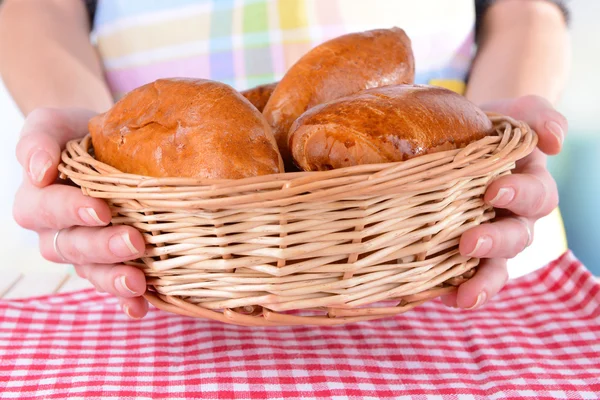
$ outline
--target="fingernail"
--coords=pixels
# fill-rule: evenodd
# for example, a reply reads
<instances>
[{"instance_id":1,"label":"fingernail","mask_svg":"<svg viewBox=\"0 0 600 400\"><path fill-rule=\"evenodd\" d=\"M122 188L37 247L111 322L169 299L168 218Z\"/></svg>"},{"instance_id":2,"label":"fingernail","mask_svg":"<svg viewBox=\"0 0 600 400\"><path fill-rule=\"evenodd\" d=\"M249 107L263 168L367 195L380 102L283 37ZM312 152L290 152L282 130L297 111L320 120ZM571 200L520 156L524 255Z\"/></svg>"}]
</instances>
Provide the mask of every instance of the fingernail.
<instances>
[{"instance_id":1,"label":"fingernail","mask_svg":"<svg viewBox=\"0 0 600 400\"><path fill-rule=\"evenodd\" d=\"M104 225L105 223L101 221L94 209L86 207L87 208L81 208L78 210L78 214L81 220L87 225Z\"/></svg>"},{"instance_id":2,"label":"fingernail","mask_svg":"<svg viewBox=\"0 0 600 400\"><path fill-rule=\"evenodd\" d=\"M477 256L482 256L486 254L491 250L493 242L491 237L486 235L485 235L478 238L475 248L469 253L467 255L472 257Z\"/></svg>"},{"instance_id":3,"label":"fingernail","mask_svg":"<svg viewBox=\"0 0 600 400\"><path fill-rule=\"evenodd\" d=\"M109 248L114 255L121 257L126 257L134 255L139 253L132 243L130 239L129 234L125 232L125 233L118 234L111 237L109 241Z\"/></svg>"},{"instance_id":4,"label":"fingernail","mask_svg":"<svg viewBox=\"0 0 600 400\"><path fill-rule=\"evenodd\" d=\"M474 309L484 304L487 298L487 293L484 291L482 291L477 297L475 304L474 304L471 306L464 309L468 309L466 310Z\"/></svg>"},{"instance_id":5,"label":"fingernail","mask_svg":"<svg viewBox=\"0 0 600 400\"><path fill-rule=\"evenodd\" d=\"M123 308L122 306L123 310L128 317L134 319L139 319L139 318L134 316L131 314L129 305L125 304L124 303Z\"/></svg>"},{"instance_id":6,"label":"fingernail","mask_svg":"<svg viewBox=\"0 0 600 400\"><path fill-rule=\"evenodd\" d=\"M532 244L533 238L533 234L528 222L527 221L524 217L514 217L514 219L521 223L525 228L528 236L526 247L528 247Z\"/></svg>"},{"instance_id":7,"label":"fingernail","mask_svg":"<svg viewBox=\"0 0 600 400\"><path fill-rule=\"evenodd\" d=\"M38 151L34 152L29 161L29 175L35 182L40 183L44 178L46 173L52 164L52 160L49 154L45 151L41 150L36 150Z\"/></svg>"},{"instance_id":8,"label":"fingernail","mask_svg":"<svg viewBox=\"0 0 600 400\"><path fill-rule=\"evenodd\" d=\"M509 187L504 187L499 189L496 195L490 202L491 205L494 206L502 207L507 205L513 200L515 196L515 192L513 188Z\"/></svg>"},{"instance_id":9,"label":"fingernail","mask_svg":"<svg viewBox=\"0 0 600 400\"><path fill-rule=\"evenodd\" d=\"M124 294L139 295L127 285L127 281L125 276L123 275L124 276L120 276L115 279L115 286L119 292L120 292Z\"/></svg>"},{"instance_id":10,"label":"fingernail","mask_svg":"<svg viewBox=\"0 0 600 400\"><path fill-rule=\"evenodd\" d=\"M553 121L548 121L546 124L546 128L557 138L561 146L563 144L564 138L564 132L562 128L557 122Z\"/></svg>"}]
</instances>

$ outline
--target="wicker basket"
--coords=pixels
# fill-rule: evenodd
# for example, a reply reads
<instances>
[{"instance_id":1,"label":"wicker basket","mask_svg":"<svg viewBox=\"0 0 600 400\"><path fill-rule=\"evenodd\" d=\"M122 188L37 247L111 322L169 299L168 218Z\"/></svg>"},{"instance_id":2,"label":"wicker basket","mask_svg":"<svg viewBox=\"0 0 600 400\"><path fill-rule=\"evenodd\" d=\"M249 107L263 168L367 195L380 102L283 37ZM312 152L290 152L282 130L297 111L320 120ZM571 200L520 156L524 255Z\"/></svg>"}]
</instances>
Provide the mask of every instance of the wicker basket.
<instances>
[{"instance_id":1,"label":"wicker basket","mask_svg":"<svg viewBox=\"0 0 600 400\"><path fill-rule=\"evenodd\" d=\"M497 132L462 149L420 156L405 162L359 166L323 172L297 172L235 180L203 180L175 178L151 178L123 173L94 159L89 136L69 143L62 155L61 178L69 179L82 188L84 194L107 200L113 211L113 224L131 225L142 232L147 243L147 250L141 259L128 263L143 269L149 286L145 296L157 308L188 316L208 318L239 325L332 325L387 317L409 310L428 300L450 292L473 275L480 260L462 256L458 252L459 237L465 230L494 218L494 211L481 200L489 181L500 175L510 173L516 161L528 155L537 145L537 136L525 123L490 113Z\"/></svg>"}]
</instances>

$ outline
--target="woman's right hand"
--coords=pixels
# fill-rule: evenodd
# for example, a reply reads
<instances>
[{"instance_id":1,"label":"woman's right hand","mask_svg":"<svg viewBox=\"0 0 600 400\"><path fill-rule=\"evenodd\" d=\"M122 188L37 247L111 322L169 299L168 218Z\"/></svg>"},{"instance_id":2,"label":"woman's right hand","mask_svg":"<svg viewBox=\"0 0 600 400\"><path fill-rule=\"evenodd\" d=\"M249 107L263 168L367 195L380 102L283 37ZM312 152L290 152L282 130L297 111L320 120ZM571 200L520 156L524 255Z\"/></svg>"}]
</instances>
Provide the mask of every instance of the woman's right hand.
<instances>
[{"instance_id":1,"label":"woman's right hand","mask_svg":"<svg viewBox=\"0 0 600 400\"><path fill-rule=\"evenodd\" d=\"M85 196L78 187L61 184L58 179L58 168L62 150L68 141L86 135L88 120L95 114L90 111L79 109L36 109L27 116L16 151L18 160L23 168L23 181L16 195L13 211L14 218L20 226L38 233L41 253L45 259L53 262L73 264L78 275L90 281L98 291L107 292L118 297L124 312L132 318L141 318L147 313L148 303L142 296L146 289L145 278L143 272L132 266L122 265L124 261L136 259L144 253L145 244L141 233L131 226L108 226L112 217L109 207L103 200Z\"/></svg>"}]
</instances>

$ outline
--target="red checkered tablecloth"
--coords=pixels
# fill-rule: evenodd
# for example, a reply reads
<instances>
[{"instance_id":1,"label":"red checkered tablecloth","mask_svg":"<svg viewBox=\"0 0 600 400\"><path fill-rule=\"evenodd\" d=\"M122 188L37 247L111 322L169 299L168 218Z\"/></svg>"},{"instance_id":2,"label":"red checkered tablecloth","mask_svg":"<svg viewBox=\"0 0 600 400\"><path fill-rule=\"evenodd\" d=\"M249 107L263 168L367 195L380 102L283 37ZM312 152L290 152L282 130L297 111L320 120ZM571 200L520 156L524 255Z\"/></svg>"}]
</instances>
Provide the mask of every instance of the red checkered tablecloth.
<instances>
[{"instance_id":1,"label":"red checkered tablecloth","mask_svg":"<svg viewBox=\"0 0 600 400\"><path fill-rule=\"evenodd\" d=\"M90 291L0 303L0 399L130 398L175 399L287 398L350 399L366 398L425 399L600 399L600 285L570 252L558 260L541 270L512 282L483 309L472 311L448 309L438 301L429 302L406 314L394 318L335 327L313 327L247 328L182 317L151 309L148 317L138 321L129 320L119 310L113 298Z\"/></svg>"}]
</instances>

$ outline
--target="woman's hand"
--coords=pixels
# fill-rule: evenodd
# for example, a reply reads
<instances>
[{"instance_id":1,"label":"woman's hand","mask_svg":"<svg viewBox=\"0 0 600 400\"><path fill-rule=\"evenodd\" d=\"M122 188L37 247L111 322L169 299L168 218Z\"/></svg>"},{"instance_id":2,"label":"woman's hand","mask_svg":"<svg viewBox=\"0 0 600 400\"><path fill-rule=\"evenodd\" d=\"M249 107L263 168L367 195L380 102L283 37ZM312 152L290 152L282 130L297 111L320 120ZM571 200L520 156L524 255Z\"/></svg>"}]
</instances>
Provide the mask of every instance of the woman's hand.
<instances>
[{"instance_id":1,"label":"woman's hand","mask_svg":"<svg viewBox=\"0 0 600 400\"><path fill-rule=\"evenodd\" d=\"M567 120L544 99L536 96L525 96L518 99L499 101L482 106L483 110L496 112L527 122L539 137L538 147L529 156L519 161L513 174L500 177L491 183L485 193L484 200L496 208L497 217L492 223L480 225L467 231L462 235L459 247L461 254L482 258L478 271L471 279L460 286L457 292L443 297L442 300L446 305L461 308L477 308L499 292L508 279L507 266L507 259L514 257L530 245L533 239L533 230L535 221L553 211L558 206L558 193L556 184L546 167L546 155L553 155L560 152L568 128Z\"/></svg>"},{"instance_id":2,"label":"woman's hand","mask_svg":"<svg viewBox=\"0 0 600 400\"><path fill-rule=\"evenodd\" d=\"M97 290L110 293L118 297L125 313L133 318L141 318L147 313L148 305L142 295L146 289L145 277L141 271L134 267L120 264L125 261L138 258L144 251L145 245L142 235L135 228L126 226L107 226L111 219L110 209L104 201L83 195L80 188L61 184L57 180L61 151L69 140L84 136L88 130L87 123L94 113L79 109L37 109L30 113L26 119L16 151L18 160L24 170L22 183L16 195L13 211L14 218L20 226L39 233L41 255L49 261L73 264L79 276L89 280Z\"/></svg>"}]
</instances>

